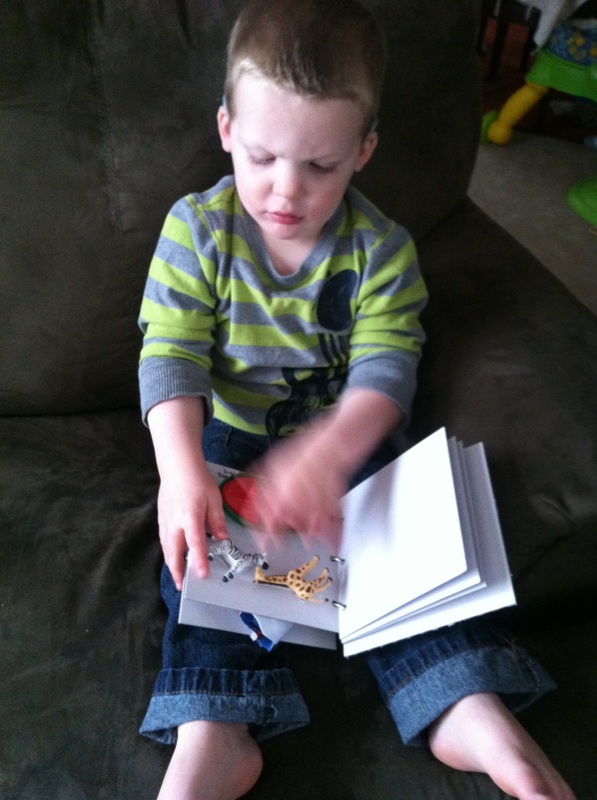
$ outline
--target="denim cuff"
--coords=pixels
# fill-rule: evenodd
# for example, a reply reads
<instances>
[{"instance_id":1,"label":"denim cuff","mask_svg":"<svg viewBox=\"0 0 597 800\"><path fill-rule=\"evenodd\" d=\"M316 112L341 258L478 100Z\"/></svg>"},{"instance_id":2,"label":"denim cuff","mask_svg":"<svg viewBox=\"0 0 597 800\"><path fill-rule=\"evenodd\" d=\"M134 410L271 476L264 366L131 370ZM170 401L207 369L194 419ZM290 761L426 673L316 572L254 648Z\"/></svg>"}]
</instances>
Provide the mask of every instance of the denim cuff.
<instances>
[{"instance_id":1,"label":"denim cuff","mask_svg":"<svg viewBox=\"0 0 597 800\"><path fill-rule=\"evenodd\" d=\"M421 669L421 665L414 671L409 670L405 662L393 667L378 679L380 688L404 743L413 746L425 746L427 742L427 728L454 703L471 694L493 692L498 694L508 709L514 713L521 711L547 692L555 688L555 684L548 674L526 650L512 644L504 644L481 647L453 654Z\"/></svg>"},{"instance_id":2,"label":"denim cuff","mask_svg":"<svg viewBox=\"0 0 597 800\"><path fill-rule=\"evenodd\" d=\"M309 713L292 673L288 668L251 671L192 668L162 670L158 675L149 707L139 732L163 744L176 744L178 725L195 720L204 720L247 723L254 737L260 741L281 733L307 725L310 721Z\"/></svg>"}]
</instances>

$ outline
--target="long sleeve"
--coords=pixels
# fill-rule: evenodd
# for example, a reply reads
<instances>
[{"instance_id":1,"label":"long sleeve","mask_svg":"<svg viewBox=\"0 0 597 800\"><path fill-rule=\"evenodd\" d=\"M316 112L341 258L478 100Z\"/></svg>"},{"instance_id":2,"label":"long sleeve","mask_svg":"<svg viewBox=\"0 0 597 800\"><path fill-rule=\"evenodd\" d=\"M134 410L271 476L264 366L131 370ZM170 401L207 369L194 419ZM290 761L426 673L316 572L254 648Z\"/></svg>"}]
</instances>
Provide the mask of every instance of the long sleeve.
<instances>
[{"instance_id":1,"label":"long sleeve","mask_svg":"<svg viewBox=\"0 0 597 800\"><path fill-rule=\"evenodd\" d=\"M142 412L144 420L150 407L161 401L182 395L203 397L206 401L207 419L213 414L211 382L211 351L215 321L215 296L213 284L213 242L207 229L198 222L197 210L188 199L183 199L172 208L164 224L150 268L140 313L139 325L144 334L139 373Z\"/></svg>"}]
</instances>

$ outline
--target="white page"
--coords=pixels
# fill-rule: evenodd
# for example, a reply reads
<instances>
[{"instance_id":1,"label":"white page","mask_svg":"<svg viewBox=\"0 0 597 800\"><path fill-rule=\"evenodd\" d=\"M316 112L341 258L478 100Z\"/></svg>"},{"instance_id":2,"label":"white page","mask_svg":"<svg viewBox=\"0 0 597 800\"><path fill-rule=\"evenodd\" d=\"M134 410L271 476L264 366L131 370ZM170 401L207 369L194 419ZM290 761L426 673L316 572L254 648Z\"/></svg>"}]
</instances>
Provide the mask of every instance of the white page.
<instances>
[{"instance_id":1,"label":"white page","mask_svg":"<svg viewBox=\"0 0 597 800\"><path fill-rule=\"evenodd\" d=\"M463 596L484 586L478 567L477 551L470 508L471 496L464 452L462 444L451 438L447 443L457 504L462 539L467 567L463 573L423 594L412 601L402 605L385 616L371 621L371 623L343 637L342 641L347 642L404 619L424 609L431 609L456 596Z\"/></svg>"},{"instance_id":2,"label":"white page","mask_svg":"<svg viewBox=\"0 0 597 800\"><path fill-rule=\"evenodd\" d=\"M345 560L343 585L347 588L343 600L347 610L340 615L339 627L342 639L354 632L462 574L467 567L445 430L440 429L350 492L344 499L344 532L341 554Z\"/></svg>"},{"instance_id":3,"label":"white page","mask_svg":"<svg viewBox=\"0 0 597 800\"><path fill-rule=\"evenodd\" d=\"M408 619L423 613L427 614L445 604L453 602L456 598L471 595L486 587L485 583L480 581L478 573L464 574L429 592L413 601L402 606L397 610L375 620L370 624L341 637L343 644L389 627L393 627ZM339 628L342 629L341 621Z\"/></svg>"},{"instance_id":4,"label":"white page","mask_svg":"<svg viewBox=\"0 0 597 800\"><path fill-rule=\"evenodd\" d=\"M515 604L516 600L512 583L511 575L501 529L483 445L479 443L466 449L468 461L468 472L472 495L472 508L475 519L475 527L481 533L477 538L479 546L479 555L482 576L487 584L486 596L488 604L493 604L491 610Z\"/></svg>"},{"instance_id":5,"label":"white page","mask_svg":"<svg viewBox=\"0 0 597 800\"><path fill-rule=\"evenodd\" d=\"M470 509L481 578L479 588L464 591L452 598L430 607L368 635L343 643L344 655L349 656L433 629L515 604L515 597L483 447L478 444L461 451L461 459L466 472L466 482L470 496Z\"/></svg>"},{"instance_id":6,"label":"white page","mask_svg":"<svg viewBox=\"0 0 597 800\"><path fill-rule=\"evenodd\" d=\"M187 599L181 608L180 623L199 626L249 635L249 631L242 621L239 612L231 609ZM311 627L294 624L286 634L282 637L282 641L326 649L337 650L338 639L335 633Z\"/></svg>"},{"instance_id":7,"label":"white page","mask_svg":"<svg viewBox=\"0 0 597 800\"><path fill-rule=\"evenodd\" d=\"M474 571L479 575L479 548L477 542L477 533L472 509L473 499L469 476L469 468L467 452L461 443L452 437L448 442L451 463L461 528L463 543L465 549L468 571Z\"/></svg>"}]
</instances>

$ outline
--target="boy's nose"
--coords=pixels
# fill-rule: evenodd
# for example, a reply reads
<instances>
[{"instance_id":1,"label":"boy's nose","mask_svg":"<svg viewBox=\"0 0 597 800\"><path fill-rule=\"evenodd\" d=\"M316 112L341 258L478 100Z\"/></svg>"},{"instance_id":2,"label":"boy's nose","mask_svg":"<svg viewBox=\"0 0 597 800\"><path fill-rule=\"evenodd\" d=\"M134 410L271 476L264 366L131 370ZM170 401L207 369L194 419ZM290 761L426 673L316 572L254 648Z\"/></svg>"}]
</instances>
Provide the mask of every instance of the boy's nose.
<instances>
[{"instance_id":1,"label":"boy's nose","mask_svg":"<svg viewBox=\"0 0 597 800\"><path fill-rule=\"evenodd\" d=\"M299 174L299 170L291 165L278 164L274 178L273 190L276 195L288 199L292 199L298 196L301 186L301 179Z\"/></svg>"}]
</instances>

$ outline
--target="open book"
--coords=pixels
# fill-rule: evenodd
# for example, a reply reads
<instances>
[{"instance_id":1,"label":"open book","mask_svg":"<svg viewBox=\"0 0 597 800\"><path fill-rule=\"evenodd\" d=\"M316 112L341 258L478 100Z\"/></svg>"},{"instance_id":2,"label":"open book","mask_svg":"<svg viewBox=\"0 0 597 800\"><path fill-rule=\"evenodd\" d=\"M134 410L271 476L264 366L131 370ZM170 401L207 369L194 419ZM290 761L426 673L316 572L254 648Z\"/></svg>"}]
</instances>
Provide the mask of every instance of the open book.
<instances>
[{"instance_id":1,"label":"open book","mask_svg":"<svg viewBox=\"0 0 597 800\"><path fill-rule=\"evenodd\" d=\"M256 564L229 577L231 561L214 554L209 577L200 580L189 563L185 574L179 622L251 634L255 638L287 641L335 649L338 637L347 656L516 603L482 444L464 447L440 429L352 490L343 498L340 546L333 553L325 540L290 532L273 536L228 518L229 539L240 553L253 555ZM294 576L299 584L312 586L310 599L301 599L290 586ZM211 472L221 484L234 475L234 471L209 464ZM214 549L218 542L212 539L207 544Z\"/></svg>"}]
</instances>

